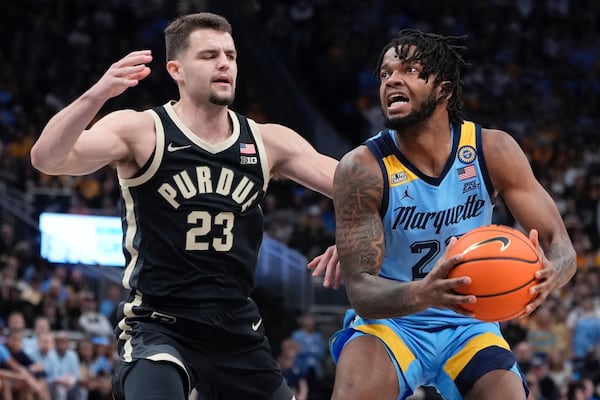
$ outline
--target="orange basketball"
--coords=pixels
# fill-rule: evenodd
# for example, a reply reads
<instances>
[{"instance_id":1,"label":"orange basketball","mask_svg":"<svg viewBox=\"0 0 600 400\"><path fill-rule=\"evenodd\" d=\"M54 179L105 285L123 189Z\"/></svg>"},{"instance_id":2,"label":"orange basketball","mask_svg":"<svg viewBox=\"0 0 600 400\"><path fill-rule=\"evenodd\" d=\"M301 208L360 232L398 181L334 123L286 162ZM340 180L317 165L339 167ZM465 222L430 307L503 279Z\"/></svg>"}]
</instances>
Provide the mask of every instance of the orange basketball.
<instances>
[{"instance_id":1,"label":"orange basketball","mask_svg":"<svg viewBox=\"0 0 600 400\"><path fill-rule=\"evenodd\" d=\"M515 318L523 313L525 305L529 303L533 297L529 292L530 288L536 284L535 272L541 268L541 261L538 256L538 252L528 237L516 229L500 225L488 225L473 230L460 237L453 247L449 249L449 257L462 253L463 261L456 265L448 274L449 278L465 276L471 277L471 284L458 287L455 291L461 294L473 294L478 299L476 303L460 305L464 308L475 313L475 317L484 321L494 321L498 322Z\"/></svg>"}]
</instances>

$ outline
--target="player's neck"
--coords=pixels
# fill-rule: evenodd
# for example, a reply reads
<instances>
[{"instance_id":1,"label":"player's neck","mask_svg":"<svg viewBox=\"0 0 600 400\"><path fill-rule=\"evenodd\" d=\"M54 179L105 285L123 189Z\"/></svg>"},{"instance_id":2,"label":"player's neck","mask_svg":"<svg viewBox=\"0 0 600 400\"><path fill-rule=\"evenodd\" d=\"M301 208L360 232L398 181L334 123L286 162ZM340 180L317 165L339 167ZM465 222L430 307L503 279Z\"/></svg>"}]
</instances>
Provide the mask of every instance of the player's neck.
<instances>
[{"instance_id":1,"label":"player's neck","mask_svg":"<svg viewBox=\"0 0 600 400\"><path fill-rule=\"evenodd\" d=\"M211 104L196 105L190 102L179 101L173 105L173 108L180 119L193 133L203 140L210 143L219 143L227 139L232 133L231 123L228 116L228 107Z\"/></svg>"},{"instance_id":2,"label":"player's neck","mask_svg":"<svg viewBox=\"0 0 600 400\"><path fill-rule=\"evenodd\" d=\"M430 119L412 129L408 129L396 133L397 142L400 150L415 167L428 176L439 177L445 166L452 147L452 135L451 128L447 119L443 122L435 119Z\"/></svg>"}]
</instances>

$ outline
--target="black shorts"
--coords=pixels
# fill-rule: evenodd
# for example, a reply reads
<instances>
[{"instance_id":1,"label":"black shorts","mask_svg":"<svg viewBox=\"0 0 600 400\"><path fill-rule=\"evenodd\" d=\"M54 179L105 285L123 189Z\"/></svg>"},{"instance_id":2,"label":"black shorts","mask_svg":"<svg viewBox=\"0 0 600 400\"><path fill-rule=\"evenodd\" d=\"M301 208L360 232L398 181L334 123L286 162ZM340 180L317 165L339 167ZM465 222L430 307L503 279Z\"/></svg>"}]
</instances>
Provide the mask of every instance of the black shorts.
<instances>
[{"instance_id":1,"label":"black shorts","mask_svg":"<svg viewBox=\"0 0 600 400\"><path fill-rule=\"evenodd\" d=\"M124 304L124 317L119 323L115 332L118 339L119 361L113 381L113 391L117 400L123 395L123 383L130 368L134 368L137 359L148 359L153 361L173 363L180 368L186 392L196 387L205 399L243 399L290 400L293 396L273 357L258 308L251 299L236 307L225 311L204 314L194 320L186 319L162 312L143 305L136 305L136 300Z\"/></svg>"}]
</instances>

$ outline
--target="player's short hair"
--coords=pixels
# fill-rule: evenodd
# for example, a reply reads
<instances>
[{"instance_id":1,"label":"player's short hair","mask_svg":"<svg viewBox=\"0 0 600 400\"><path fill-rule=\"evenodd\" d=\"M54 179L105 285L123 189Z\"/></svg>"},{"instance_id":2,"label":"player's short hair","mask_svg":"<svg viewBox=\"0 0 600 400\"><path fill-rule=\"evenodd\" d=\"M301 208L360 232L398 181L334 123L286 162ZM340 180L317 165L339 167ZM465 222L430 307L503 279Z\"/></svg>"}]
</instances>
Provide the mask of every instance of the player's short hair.
<instances>
[{"instance_id":1,"label":"player's short hair","mask_svg":"<svg viewBox=\"0 0 600 400\"><path fill-rule=\"evenodd\" d=\"M189 37L192 32L199 29L210 29L227 33L232 34L232 29L230 24L226 18L216 14L205 12L180 16L169 24L164 31L165 39L166 57L167 61L172 60L189 46Z\"/></svg>"},{"instance_id":2,"label":"player's short hair","mask_svg":"<svg viewBox=\"0 0 600 400\"><path fill-rule=\"evenodd\" d=\"M461 97L463 85L461 70L469 65L463 57L462 53L466 50L465 46L458 43L467 37L444 36L412 29L403 29L389 43L384 46L378 59L375 74L378 78L384 55L390 48L394 48L400 60L404 62L419 62L423 67L420 77L426 79L433 75L435 87L444 81L450 81L449 85L443 88L446 93L452 95L449 100L447 108L449 115L450 123L456 126L463 122L463 102ZM410 47L415 46L415 51L409 56Z\"/></svg>"}]
</instances>

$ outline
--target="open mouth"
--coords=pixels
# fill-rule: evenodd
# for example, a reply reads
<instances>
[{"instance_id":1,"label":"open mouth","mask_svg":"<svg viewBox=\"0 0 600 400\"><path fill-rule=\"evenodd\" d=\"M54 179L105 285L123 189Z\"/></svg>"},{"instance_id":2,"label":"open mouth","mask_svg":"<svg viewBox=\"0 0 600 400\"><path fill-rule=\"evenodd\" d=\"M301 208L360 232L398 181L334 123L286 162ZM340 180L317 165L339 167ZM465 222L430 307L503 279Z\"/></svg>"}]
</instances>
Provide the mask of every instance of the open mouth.
<instances>
[{"instance_id":1,"label":"open mouth","mask_svg":"<svg viewBox=\"0 0 600 400\"><path fill-rule=\"evenodd\" d=\"M397 103L400 104L405 104L409 102L409 99L406 97L402 95L392 95L394 96L390 96L388 100L388 106L391 106Z\"/></svg>"},{"instance_id":2,"label":"open mouth","mask_svg":"<svg viewBox=\"0 0 600 400\"><path fill-rule=\"evenodd\" d=\"M227 77L219 77L213 80L215 81L212 82L219 83L231 84L231 79L230 79Z\"/></svg>"}]
</instances>

